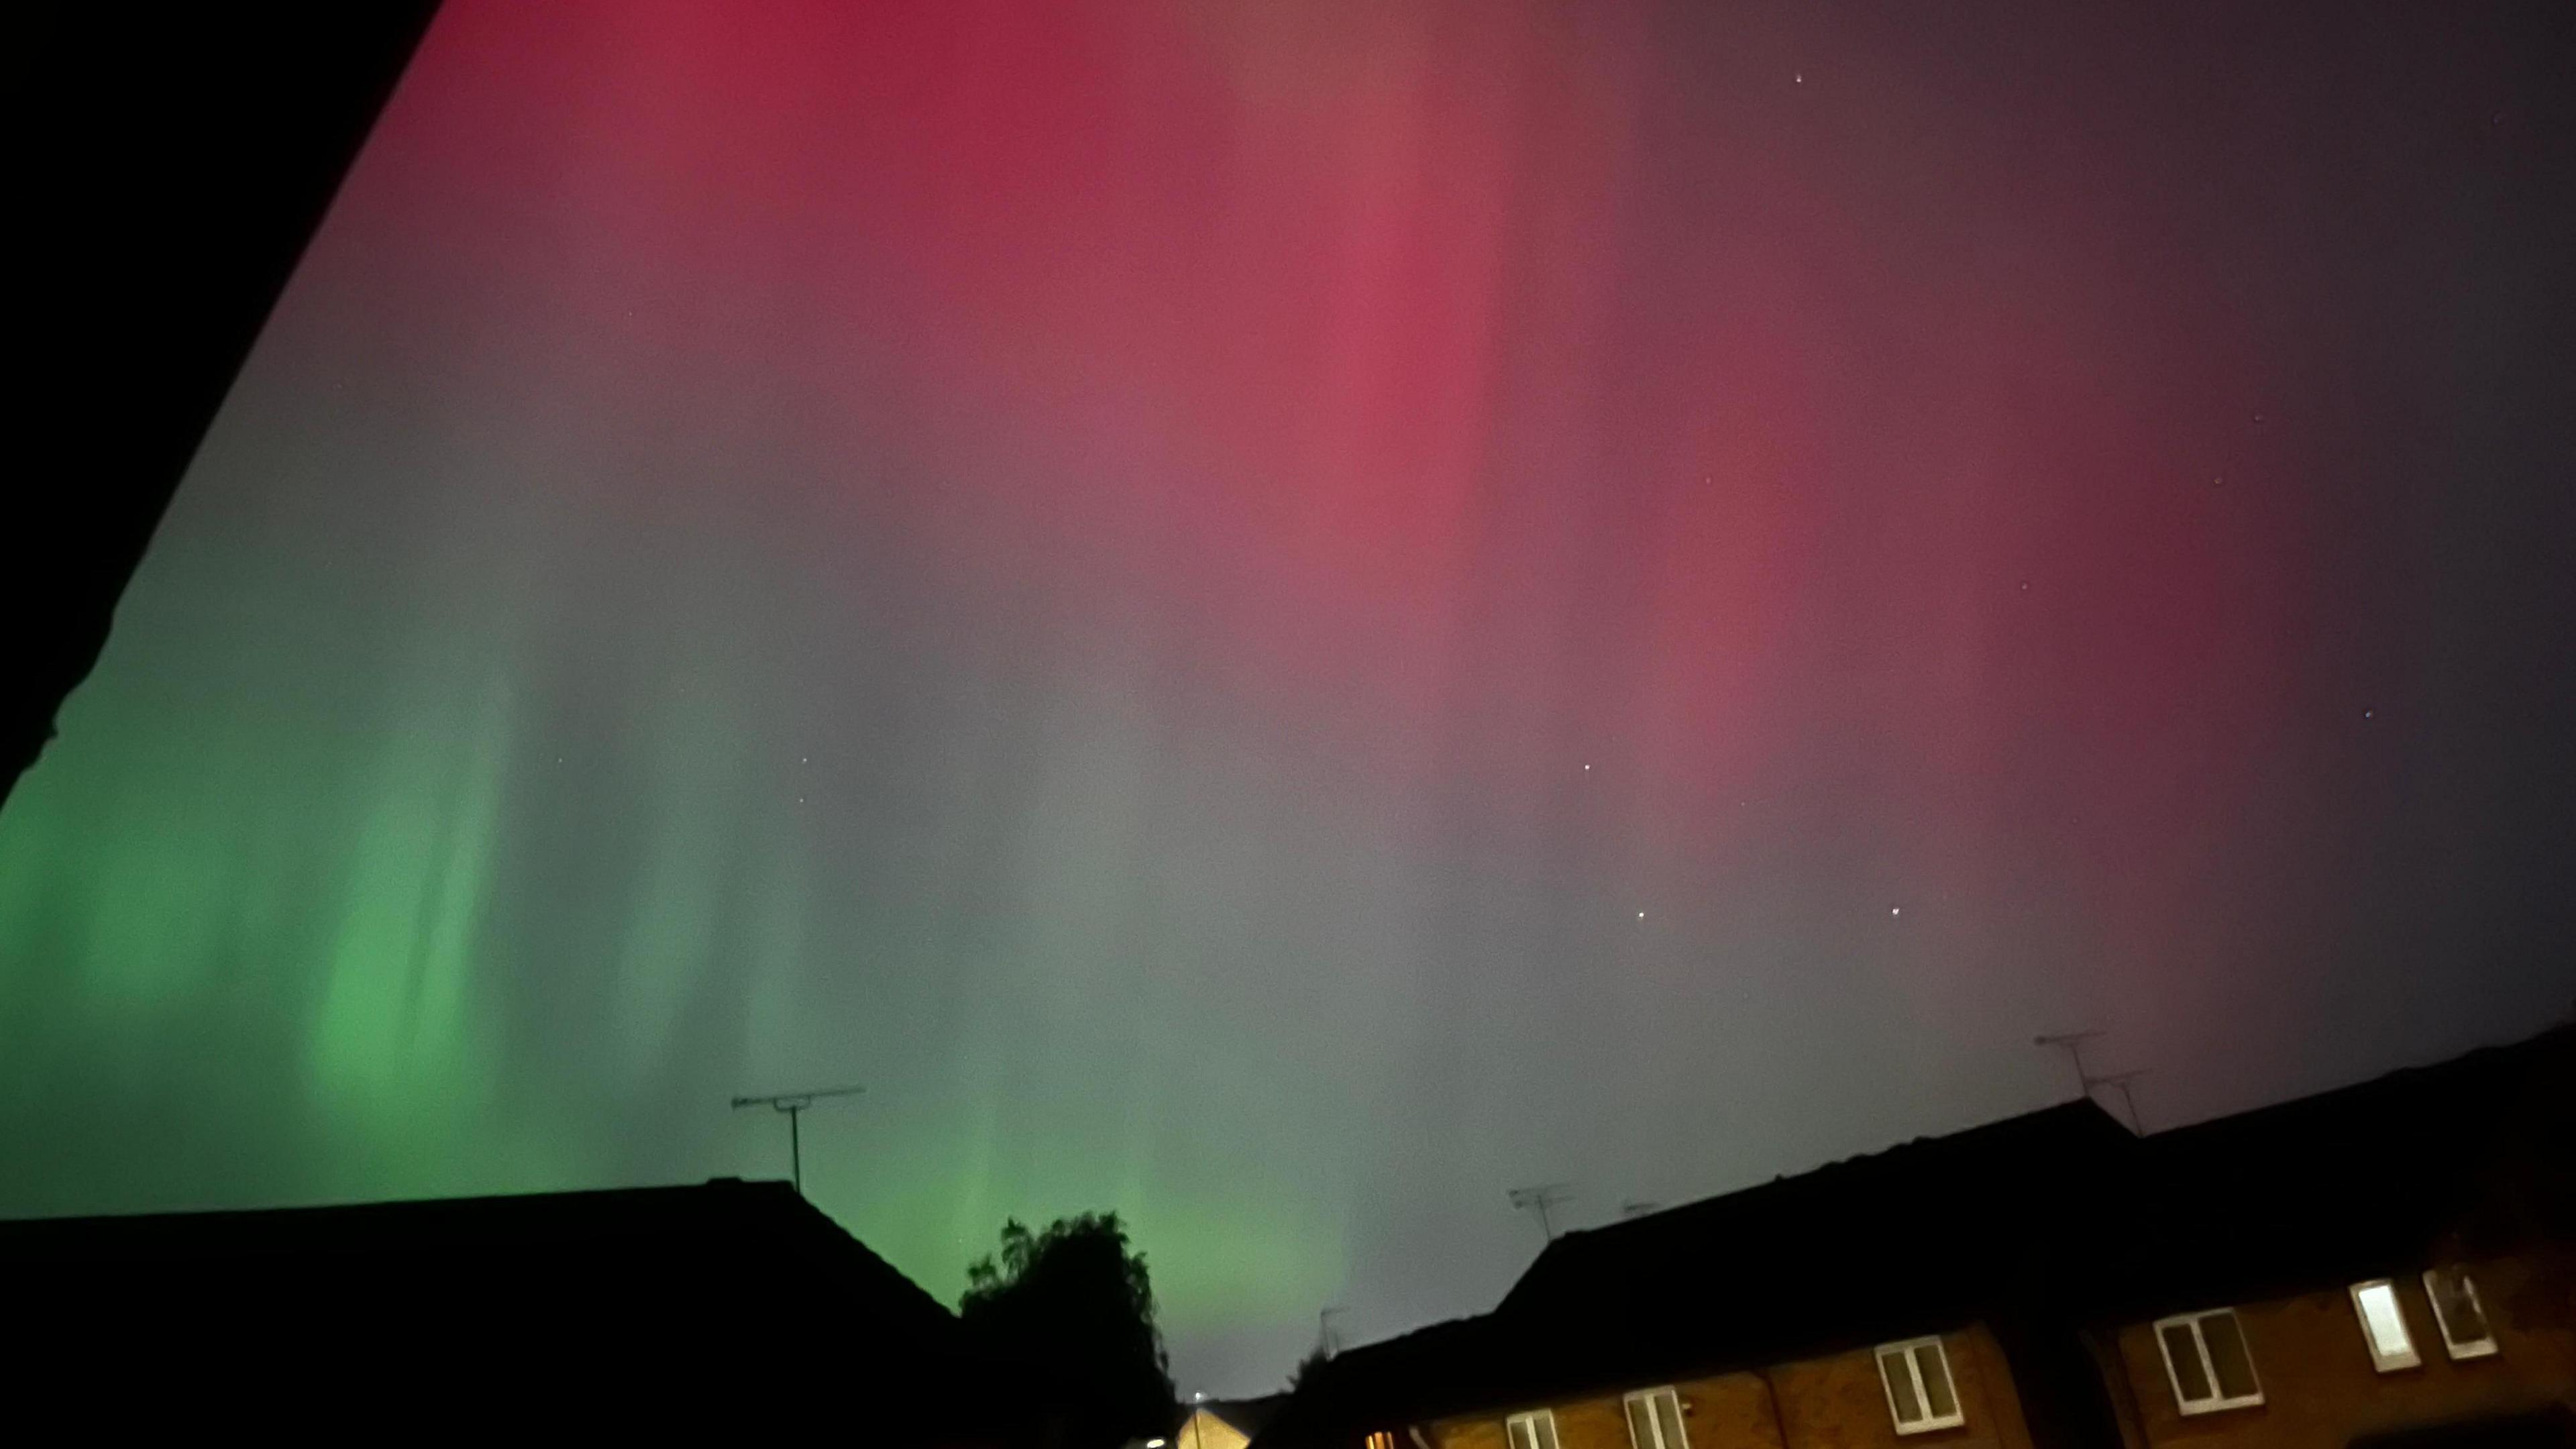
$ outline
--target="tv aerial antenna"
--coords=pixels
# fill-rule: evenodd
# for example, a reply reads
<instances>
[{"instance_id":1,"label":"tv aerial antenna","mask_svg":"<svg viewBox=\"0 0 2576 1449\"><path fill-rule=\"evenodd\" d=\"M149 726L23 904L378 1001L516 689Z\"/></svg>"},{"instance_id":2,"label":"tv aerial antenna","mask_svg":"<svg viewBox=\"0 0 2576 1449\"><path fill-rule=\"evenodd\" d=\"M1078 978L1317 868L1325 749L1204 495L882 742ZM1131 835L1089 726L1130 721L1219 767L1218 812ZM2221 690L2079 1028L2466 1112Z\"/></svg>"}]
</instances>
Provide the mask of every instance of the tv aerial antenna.
<instances>
[{"instance_id":1,"label":"tv aerial antenna","mask_svg":"<svg viewBox=\"0 0 2576 1449\"><path fill-rule=\"evenodd\" d=\"M2132 1131L2144 1135L2135 1104L2132 1084L2146 1072L2141 1069L2097 1075L2085 1066L2082 1055L2084 1044L2106 1034L2097 1028L2066 1033L2044 1034L2034 1038L2034 1045L2045 1048L2058 1048L2067 1052L2078 1077L2080 1093L2089 1100L2098 1088L2115 1088L2119 1092Z\"/></svg>"},{"instance_id":2,"label":"tv aerial antenna","mask_svg":"<svg viewBox=\"0 0 2576 1449\"><path fill-rule=\"evenodd\" d=\"M766 1105L787 1116L790 1124L792 1182L801 1197L801 1136L799 1128L801 1113L812 1106L817 1100L858 1095L865 1090L860 1085L847 1085L761 1096L737 1096L730 1101L734 1110Z\"/></svg>"},{"instance_id":3,"label":"tv aerial antenna","mask_svg":"<svg viewBox=\"0 0 2576 1449\"><path fill-rule=\"evenodd\" d=\"M1572 1198L1574 1194L1571 1183L1557 1182L1507 1189L1507 1196L1514 1210L1534 1213L1541 1226L1544 1236L1551 1242L1556 1235L1552 1215L1553 1209Z\"/></svg>"},{"instance_id":4,"label":"tv aerial antenna","mask_svg":"<svg viewBox=\"0 0 2576 1449\"><path fill-rule=\"evenodd\" d=\"M2034 1038L2034 1045L2043 1048L2057 1048L2067 1052L2078 1078L2080 1094L2089 1096L2095 1080L2088 1072L2082 1060L2082 1052L2085 1043L2105 1035L2101 1029L2087 1029L2073 1032L2039 1035Z\"/></svg>"},{"instance_id":5,"label":"tv aerial antenna","mask_svg":"<svg viewBox=\"0 0 2576 1449\"><path fill-rule=\"evenodd\" d=\"M2133 1095L2132 1084L2147 1073L2142 1068L2090 1078L2091 1086L2117 1088L2133 1132L2143 1136L2143 1130Z\"/></svg>"}]
</instances>

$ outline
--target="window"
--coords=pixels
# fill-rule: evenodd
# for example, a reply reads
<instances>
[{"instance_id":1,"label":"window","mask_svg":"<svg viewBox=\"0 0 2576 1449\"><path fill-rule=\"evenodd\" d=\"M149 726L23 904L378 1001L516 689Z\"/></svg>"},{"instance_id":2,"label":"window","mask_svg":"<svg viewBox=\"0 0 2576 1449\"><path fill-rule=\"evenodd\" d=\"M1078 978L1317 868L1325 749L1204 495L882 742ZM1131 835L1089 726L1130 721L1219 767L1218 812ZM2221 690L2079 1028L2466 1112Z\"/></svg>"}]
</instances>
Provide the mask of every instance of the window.
<instances>
[{"instance_id":1,"label":"window","mask_svg":"<svg viewBox=\"0 0 2576 1449\"><path fill-rule=\"evenodd\" d=\"M2384 1373L2420 1364L2393 1284L2386 1279L2353 1284L2350 1293L2375 1369Z\"/></svg>"},{"instance_id":2,"label":"window","mask_svg":"<svg viewBox=\"0 0 2576 1449\"><path fill-rule=\"evenodd\" d=\"M1687 1440L1681 1421L1681 1409L1676 1390L1670 1387L1628 1393L1623 1400L1633 1449L1687 1449Z\"/></svg>"},{"instance_id":3,"label":"window","mask_svg":"<svg viewBox=\"0 0 2576 1449\"><path fill-rule=\"evenodd\" d=\"M1874 1351L1896 1429L1901 1435L1963 1425L1965 1416L1958 1403L1941 1340L1936 1336L1881 1346Z\"/></svg>"},{"instance_id":4,"label":"window","mask_svg":"<svg viewBox=\"0 0 2576 1449\"><path fill-rule=\"evenodd\" d=\"M2238 1318L2232 1309L2218 1309L2161 1320L2154 1326L2178 1405L2186 1415L2258 1405L2264 1401Z\"/></svg>"},{"instance_id":5,"label":"window","mask_svg":"<svg viewBox=\"0 0 2576 1449\"><path fill-rule=\"evenodd\" d=\"M1511 1416L1507 1419L1507 1433L1510 1449L1559 1449L1552 1411L1542 1409Z\"/></svg>"},{"instance_id":6,"label":"window","mask_svg":"<svg viewBox=\"0 0 2576 1449\"><path fill-rule=\"evenodd\" d=\"M2464 1270L2454 1267L2425 1271L2422 1279L2447 1351L2454 1360L2493 1355L2498 1347L2472 1280Z\"/></svg>"}]
</instances>

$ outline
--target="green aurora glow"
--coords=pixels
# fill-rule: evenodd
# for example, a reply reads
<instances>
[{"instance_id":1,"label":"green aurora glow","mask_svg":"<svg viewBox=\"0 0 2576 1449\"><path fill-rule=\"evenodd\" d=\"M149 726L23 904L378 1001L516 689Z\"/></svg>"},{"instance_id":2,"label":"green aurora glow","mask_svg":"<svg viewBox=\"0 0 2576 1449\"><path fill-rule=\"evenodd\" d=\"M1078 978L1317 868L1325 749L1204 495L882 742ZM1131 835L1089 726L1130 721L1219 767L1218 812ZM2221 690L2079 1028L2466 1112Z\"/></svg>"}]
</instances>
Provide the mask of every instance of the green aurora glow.
<instances>
[{"instance_id":1,"label":"green aurora glow","mask_svg":"<svg viewBox=\"0 0 2576 1449\"><path fill-rule=\"evenodd\" d=\"M2099 1024L2156 1116L2175 1122L2519 1033L2565 1007L2568 737L2563 539L2518 504L2572 477L2545 307L2568 248L2458 217L2552 213L2532 98L2559 88L2544 45L2417 14L2033 11L2000 61L1939 10L1620 4L1283 4L727 5L449 2L234 388L46 754L0 812L0 1214L129 1211L784 1176L785 1126L728 1098L857 1079L869 1092L806 1117L808 1195L930 1289L952 1297L1005 1218L1117 1209L1151 1260L1184 1391L1275 1387L1335 1302L1356 1339L1491 1304L1537 1244L1504 1188L1574 1178L1592 1220L2043 1104L2063 1085L2032 1033ZM2265 85L2212 90L2215 55L2270 57Z\"/></svg>"}]
</instances>

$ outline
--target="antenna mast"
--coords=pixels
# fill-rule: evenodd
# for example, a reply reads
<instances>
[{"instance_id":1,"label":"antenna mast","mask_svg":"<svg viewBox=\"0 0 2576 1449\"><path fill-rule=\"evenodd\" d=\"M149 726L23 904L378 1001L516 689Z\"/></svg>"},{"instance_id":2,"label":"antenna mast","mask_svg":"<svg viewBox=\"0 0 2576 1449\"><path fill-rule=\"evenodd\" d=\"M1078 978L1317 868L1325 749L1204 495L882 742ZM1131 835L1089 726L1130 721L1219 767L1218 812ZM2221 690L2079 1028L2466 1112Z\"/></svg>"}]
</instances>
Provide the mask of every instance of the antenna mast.
<instances>
[{"instance_id":1,"label":"antenna mast","mask_svg":"<svg viewBox=\"0 0 2576 1449\"><path fill-rule=\"evenodd\" d=\"M2143 1136L2143 1129L2134 1100L2132 1085L2137 1079L2147 1074L2143 1068L2091 1078L2091 1086L2117 1087L2133 1132Z\"/></svg>"},{"instance_id":2,"label":"antenna mast","mask_svg":"<svg viewBox=\"0 0 2576 1449\"><path fill-rule=\"evenodd\" d=\"M858 1085L847 1085L799 1092L759 1096L737 1096L731 1100L732 1109L738 1110L750 1107L767 1106L787 1115L790 1123L792 1182L801 1197L801 1135L799 1129L801 1113L819 1099L858 1095L865 1089Z\"/></svg>"},{"instance_id":3,"label":"antenna mast","mask_svg":"<svg viewBox=\"0 0 2576 1449\"><path fill-rule=\"evenodd\" d=\"M1570 1183L1558 1182L1506 1190L1508 1199L1515 1210L1535 1213L1546 1238L1552 1242L1556 1234L1552 1219L1552 1209L1574 1196Z\"/></svg>"},{"instance_id":4,"label":"antenna mast","mask_svg":"<svg viewBox=\"0 0 2576 1449\"><path fill-rule=\"evenodd\" d=\"M2043 1048L2059 1048L2068 1052L2079 1081L2079 1094L2089 1096L2094 1082L2082 1062L2083 1044L2104 1034L2100 1029L2086 1029L2074 1032L2040 1035L2034 1038L2034 1045Z\"/></svg>"},{"instance_id":5,"label":"antenna mast","mask_svg":"<svg viewBox=\"0 0 2576 1449\"><path fill-rule=\"evenodd\" d=\"M2082 1059L2083 1044L2105 1034L2100 1029L2089 1029L2074 1032L2041 1035L2034 1038L2035 1046L2060 1048L2068 1053L2077 1075L2081 1094L2089 1100L2097 1088L2117 1087L2133 1132L2143 1136L2143 1128L2135 1106L2132 1083L2147 1073L2142 1069L2096 1075L2087 1069Z\"/></svg>"}]
</instances>

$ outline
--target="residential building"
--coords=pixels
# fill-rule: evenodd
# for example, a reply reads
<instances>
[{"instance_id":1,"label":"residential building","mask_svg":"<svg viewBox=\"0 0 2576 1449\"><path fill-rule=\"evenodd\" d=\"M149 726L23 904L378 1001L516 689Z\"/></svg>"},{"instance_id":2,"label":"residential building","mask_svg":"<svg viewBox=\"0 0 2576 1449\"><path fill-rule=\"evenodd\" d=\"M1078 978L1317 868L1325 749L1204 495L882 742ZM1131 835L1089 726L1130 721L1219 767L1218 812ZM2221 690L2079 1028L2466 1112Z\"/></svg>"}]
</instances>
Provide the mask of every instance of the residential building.
<instances>
[{"instance_id":1,"label":"residential building","mask_svg":"<svg viewBox=\"0 0 2576 1449\"><path fill-rule=\"evenodd\" d=\"M2576 1419L2576 1230L2571 1230L2572 1029L2191 1129L2138 1138L2088 1101L2053 1108L1555 1240L1493 1312L1344 1353L1312 1377L1254 1449L1870 1449L1954 1444L1998 1449L2339 1446L2442 1432L2461 1442L2560 1443Z\"/></svg>"},{"instance_id":2,"label":"residential building","mask_svg":"<svg viewBox=\"0 0 2576 1449\"><path fill-rule=\"evenodd\" d=\"M2508 1421L2576 1401L2576 1035L2565 1027L2529 1042L2146 1138L2136 1143L2121 1236L2094 1258L2084 1325L2104 1361L2129 1448L2344 1444L2433 1425Z\"/></svg>"}]
</instances>

